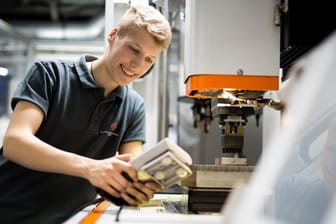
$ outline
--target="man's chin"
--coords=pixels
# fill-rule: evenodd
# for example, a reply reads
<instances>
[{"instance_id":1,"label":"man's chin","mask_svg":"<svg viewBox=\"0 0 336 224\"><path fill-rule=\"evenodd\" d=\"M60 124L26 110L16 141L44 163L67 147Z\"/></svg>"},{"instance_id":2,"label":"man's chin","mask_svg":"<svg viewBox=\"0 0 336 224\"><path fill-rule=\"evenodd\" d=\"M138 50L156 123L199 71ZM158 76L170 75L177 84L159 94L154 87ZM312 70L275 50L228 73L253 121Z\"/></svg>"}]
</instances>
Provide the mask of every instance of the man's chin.
<instances>
[{"instance_id":1,"label":"man's chin","mask_svg":"<svg viewBox=\"0 0 336 224\"><path fill-rule=\"evenodd\" d=\"M133 81L122 81L118 83L120 87L121 86L127 86Z\"/></svg>"},{"instance_id":2,"label":"man's chin","mask_svg":"<svg viewBox=\"0 0 336 224\"><path fill-rule=\"evenodd\" d=\"M126 79L120 80L119 85L122 86L126 86L130 84L137 79L133 77L126 77Z\"/></svg>"}]
</instances>

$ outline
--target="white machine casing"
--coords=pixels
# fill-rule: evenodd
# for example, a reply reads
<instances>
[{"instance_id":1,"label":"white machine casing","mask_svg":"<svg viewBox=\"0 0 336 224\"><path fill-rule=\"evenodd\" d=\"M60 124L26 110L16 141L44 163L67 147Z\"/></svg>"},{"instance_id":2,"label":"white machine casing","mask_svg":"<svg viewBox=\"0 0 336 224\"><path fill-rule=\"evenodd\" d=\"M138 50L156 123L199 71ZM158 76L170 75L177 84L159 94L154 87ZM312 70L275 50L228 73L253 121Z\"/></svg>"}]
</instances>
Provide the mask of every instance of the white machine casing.
<instances>
[{"instance_id":1,"label":"white machine casing","mask_svg":"<svg viewBox=\"0 0 336 224\"><path fill-rule=\"evenodd\" d=\"M314 223L329 224L336 222L336 199L335 195L336 183L336 167L335 163L336 153L336 140L335 136L336 124L336 109L335 86L336 81L335 70L336 46L336 33L334 32L319 45L297 61L291 70L286 88L280 90L280 97L285 104L286 109L282 115L281 129L274 132L251 180L246 186L238 187L227 204L223 207L223 223L233 224L244 223L261 223L270 224L276 223L287 224L291 223L302 224Z\"/></svg>"}]
</instances>

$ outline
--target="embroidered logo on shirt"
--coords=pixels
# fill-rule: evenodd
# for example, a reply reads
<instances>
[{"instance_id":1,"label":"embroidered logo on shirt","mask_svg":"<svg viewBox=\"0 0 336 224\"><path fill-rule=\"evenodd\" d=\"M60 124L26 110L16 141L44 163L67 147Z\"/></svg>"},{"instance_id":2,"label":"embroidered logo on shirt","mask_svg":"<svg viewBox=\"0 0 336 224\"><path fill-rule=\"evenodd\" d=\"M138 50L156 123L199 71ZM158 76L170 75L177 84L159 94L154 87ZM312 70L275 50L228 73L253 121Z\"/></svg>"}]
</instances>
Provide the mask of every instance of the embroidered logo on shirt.
<instances>
[{"instance_id":1,"label":"embroidered logo on shirt","mask_svg":"<svg viewBox=\"0 0 336 224\"><path fill-rule=\"evenodd\" d=\"M118 136L118 134L114 132L117 130L118 126L119 125L115 122L110 125L110 130L102 131L101 130L100 134L106 134L108 136L113 136L111 135L115 136Z\"/></svg>"},{"instance_id":2,"label":"embroidered logo on shirt","mask_svg":"<svg viewBox=\"0 0 336 224\"><path fill-rule=\"evenodd\" d=\"M110 127L112 132L116 132L114 131L116 130L118 125L116 124L118 123L113 122L115 123L112 123Z\"/></svg>"}]
</instances>

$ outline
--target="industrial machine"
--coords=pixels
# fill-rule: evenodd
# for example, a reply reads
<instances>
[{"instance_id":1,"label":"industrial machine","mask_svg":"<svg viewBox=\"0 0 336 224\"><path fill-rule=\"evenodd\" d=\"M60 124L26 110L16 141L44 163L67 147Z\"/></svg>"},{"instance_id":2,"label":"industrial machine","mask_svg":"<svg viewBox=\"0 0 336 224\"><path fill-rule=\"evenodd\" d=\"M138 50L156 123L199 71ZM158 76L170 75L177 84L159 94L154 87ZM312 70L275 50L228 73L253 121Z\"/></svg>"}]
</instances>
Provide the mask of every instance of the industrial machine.
<instances>
[{"instance_id":1,"label":"industrial machine","mask_svg":"<svg viewBox=\"0 0 336 224\"><path fill-rule=\"evenodd\" d=\"M208 155L214 155L210 151L222 151L221 155L216 153L213 158L200 159L200 164L195 161L191 168L193 174L182 181L182 185L188 187L188 209L197 212L216 212L220 211L227 197L238 182L247 182L255 169L255 163L250 164L243 150L251 145L244 145L245 129L249 117L253 115L258 119L262 111L262 117L260 139L256 139L261 146L257 149L259 153L266 144L273 124L268 117L272 112L266 108L281 109L280 103L275 101L266 93L279 90L280 81L279 76L279 69L280 35L279 24L275 22L277 17L276 10L280 0L256 0L252 7L246 7L249 3L248 1L222 0L215 0L210 3L200 0L186 0L185 35L185 45L184 52L186 97L194 99L193 113L194 117L194 126L198 127L204 121L204 130L208 131L210 122L218 122L221 141L221 145L205 141L199 143L199 150ZM274 119L274 124L278 123Z\"/></svg>"},{"instance_id":2,"label":"industrial machine","mask_svg":"<svg viewBox=\"0 0 336 224\"><path fill-rule=\"evenodd\" d=\"M204 105L209 107L209 99L211 102L210 112L212 118L218 122L221 133L221 145L223 156L215 159L215 164L195 164L191 166L193 173L191 177L184 180L181 184L189 188L189 194L188 208L192 211L197 211L218 212L222 207L223 203L236 183L240 181L247 181L255 167L249 165L243 152L244 136L244 126L247 124L247 116L256 115L257 120L261 109L265 106L269 106L280 111L281 107L280 102L276 102L272 99L264 97L264 92L278 90L279 86L279 81L277 76L272 76L233 74L199 74L188 76L185 82L186 86L187 97L193 98L197 99L197 103L204 100ZM196 121L200 116L194 113ZM204 122L207 123L210 121L205 119ZM209 126L206 123L205 127Z\"/></svg>"}]
</instances>

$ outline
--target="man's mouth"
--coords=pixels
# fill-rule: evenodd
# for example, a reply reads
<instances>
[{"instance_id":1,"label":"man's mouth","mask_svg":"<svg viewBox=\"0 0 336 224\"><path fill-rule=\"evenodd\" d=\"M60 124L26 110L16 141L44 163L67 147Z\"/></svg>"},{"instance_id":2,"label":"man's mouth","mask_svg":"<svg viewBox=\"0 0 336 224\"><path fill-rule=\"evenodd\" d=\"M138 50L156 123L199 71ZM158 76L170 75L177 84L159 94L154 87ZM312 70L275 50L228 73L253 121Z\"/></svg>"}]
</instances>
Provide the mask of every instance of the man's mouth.
<instances>
[{"instance_id":1,"label":"man's mouth","mask_svg":"<svg viewBox=\"0 0 336 224\"><path fill-rule=\"evenodd\" d=\"M126 75L132 77L136 75L136 74L128 70L122 65L121 66L122 72L123 70L125 74L126 72Z\"/></svg>"}]
</instances>

